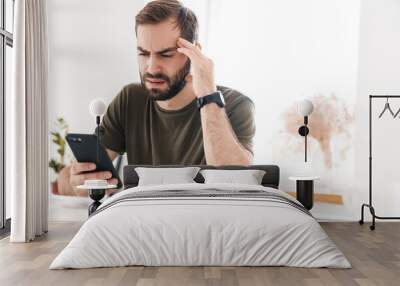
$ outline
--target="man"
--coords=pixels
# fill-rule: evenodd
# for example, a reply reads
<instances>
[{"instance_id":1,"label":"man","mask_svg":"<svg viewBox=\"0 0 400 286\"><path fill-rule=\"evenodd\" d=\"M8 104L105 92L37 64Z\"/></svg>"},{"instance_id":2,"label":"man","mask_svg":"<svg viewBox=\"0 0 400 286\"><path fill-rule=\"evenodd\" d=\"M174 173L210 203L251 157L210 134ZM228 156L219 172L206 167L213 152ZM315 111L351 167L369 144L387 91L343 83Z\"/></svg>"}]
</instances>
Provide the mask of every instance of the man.
<instances>
[{"instance_id":1,"label":"man","mask_svg":"<svg viewBox=\"0 0 400 286\"><path fill-rule=\"evenodd\" d=\"M214 84L213 62L202 53L198 38L198 24L195 14L176 0L160 0L148 3L137 15L135 30L137 38L137 49L141 83L125 86L110 104L101 124L104 131L101 140L112 160L119 154L127 152L128 164L167 164L250 165L253 158L252 141L255 133L254 114L254 104L249 98L234 90ZM59 178L60 194L71 195L86 195L86 191L79 190L75 187L88 179L106 179L112 184L116 183L110 172L87 172L96 169L93 163L75 163L63 169Z\"/></svg>"}]
</instances>

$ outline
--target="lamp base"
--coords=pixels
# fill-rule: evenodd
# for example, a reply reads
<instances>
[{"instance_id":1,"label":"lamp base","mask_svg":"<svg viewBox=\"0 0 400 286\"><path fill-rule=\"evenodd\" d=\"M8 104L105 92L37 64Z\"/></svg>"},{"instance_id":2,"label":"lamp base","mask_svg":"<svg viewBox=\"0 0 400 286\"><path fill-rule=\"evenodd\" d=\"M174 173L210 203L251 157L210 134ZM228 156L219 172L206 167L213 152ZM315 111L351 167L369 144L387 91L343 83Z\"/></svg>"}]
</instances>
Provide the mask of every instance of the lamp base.
<instances>
[{"instance_id":1,"label":"lamp base","mask_svg":"<svg viewBox=\"0 0 400 286\"><path fill-rule=\"evenodd\" d=\"M89 192L89 197L95 201L89 206L88 211L89 216L94 212L97 210L97 209L101 204L100 200L105 196L105 189L90 189Z\"/></svg>"}]
</instances>

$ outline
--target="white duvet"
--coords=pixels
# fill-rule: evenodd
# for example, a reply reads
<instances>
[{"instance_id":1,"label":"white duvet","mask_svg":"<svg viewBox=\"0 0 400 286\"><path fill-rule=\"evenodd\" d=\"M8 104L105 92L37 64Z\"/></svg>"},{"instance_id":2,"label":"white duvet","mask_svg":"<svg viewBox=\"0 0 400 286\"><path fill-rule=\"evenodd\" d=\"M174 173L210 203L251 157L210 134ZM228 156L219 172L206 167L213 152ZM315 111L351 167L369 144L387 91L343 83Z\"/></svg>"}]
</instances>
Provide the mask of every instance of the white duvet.
<instances>
[{"instance_id":1,"label":"white duvet","mask_svg":"<svg viewBox=\"0 0 400 286\"><path fill-rule=\"evenodd\" d=\"M179 190L186 190L207 192L207 189L222 191L259 190L279 195L299 203L282 191L262 186L231 184L192 184L140 186L125 190L105 200L96 213L88 219L70 242L50 265L50 269L106 267L135 265L156 266L267 266L321 267L350 268L350 264L344 256L313 217L291 205L277 201L258 198L234 197L189 197L157 198L126 200L120 199L136 192Z\"/></svg>"}]
</instances>

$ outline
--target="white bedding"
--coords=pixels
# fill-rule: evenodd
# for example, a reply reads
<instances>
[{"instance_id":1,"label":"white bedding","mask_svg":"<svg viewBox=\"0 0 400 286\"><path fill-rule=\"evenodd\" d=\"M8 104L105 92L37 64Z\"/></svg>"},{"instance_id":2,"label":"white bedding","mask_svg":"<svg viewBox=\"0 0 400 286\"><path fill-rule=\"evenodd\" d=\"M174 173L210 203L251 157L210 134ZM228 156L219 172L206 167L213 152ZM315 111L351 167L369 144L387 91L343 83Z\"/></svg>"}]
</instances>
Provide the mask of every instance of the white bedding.
<instances>
[{"instance_id":1,"label":"white bedding","mask_svg":"<svg viewBox=\"0 0 400 286\"><path fill-rule=\"evenodd\" d=\"M107 199L99 208L96 214L90 217L71 241L50 265L50 269L103 267L135 265L156 266L192 266L196 265L233 266L281 266L351 268L350 264L313 217L293 206L279 201L247 197L196 197L146 198L127 200L121 198L140 194L136 192L155 191L182 190L205 192L210 189L222 191L257 190L280 195L294 202L298 202L282 191L262 186L233 184L206 184L191 183L187 184L140 186L125 190Z\"/></svg>"}]
</instances>

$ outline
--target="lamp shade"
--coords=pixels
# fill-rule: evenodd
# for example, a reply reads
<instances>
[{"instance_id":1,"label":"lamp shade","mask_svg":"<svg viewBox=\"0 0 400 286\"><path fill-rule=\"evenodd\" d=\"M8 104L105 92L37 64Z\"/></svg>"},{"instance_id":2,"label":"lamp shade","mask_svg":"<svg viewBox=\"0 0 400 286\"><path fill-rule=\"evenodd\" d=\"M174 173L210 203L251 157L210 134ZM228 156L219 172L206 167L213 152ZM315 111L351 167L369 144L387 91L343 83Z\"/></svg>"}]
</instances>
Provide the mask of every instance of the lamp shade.
<instances>
[{"instance_id":1,"label":"lamp shade","mask_svg":"<svg viewBox=\"0 0 400 286\"><path fill-rule=\"evenodd\" d=\"M90 102L89 109L90 113L94 116L99 116L103 115L106 109L106 105L104 101L100 98L96 98Z\"/></svg>"},{"instance_id":2,"label":"lamp shade","mask_svg":"<svg viewBox=\"0 0 400 286\"><path fill-rule=\"evenodd\" d=\"M304 100L300 102L299 101L298 107L298 111L303 117L308 116L312 113L314 108L312 102L308 100Z\"/></svg>"}]
</instances>

